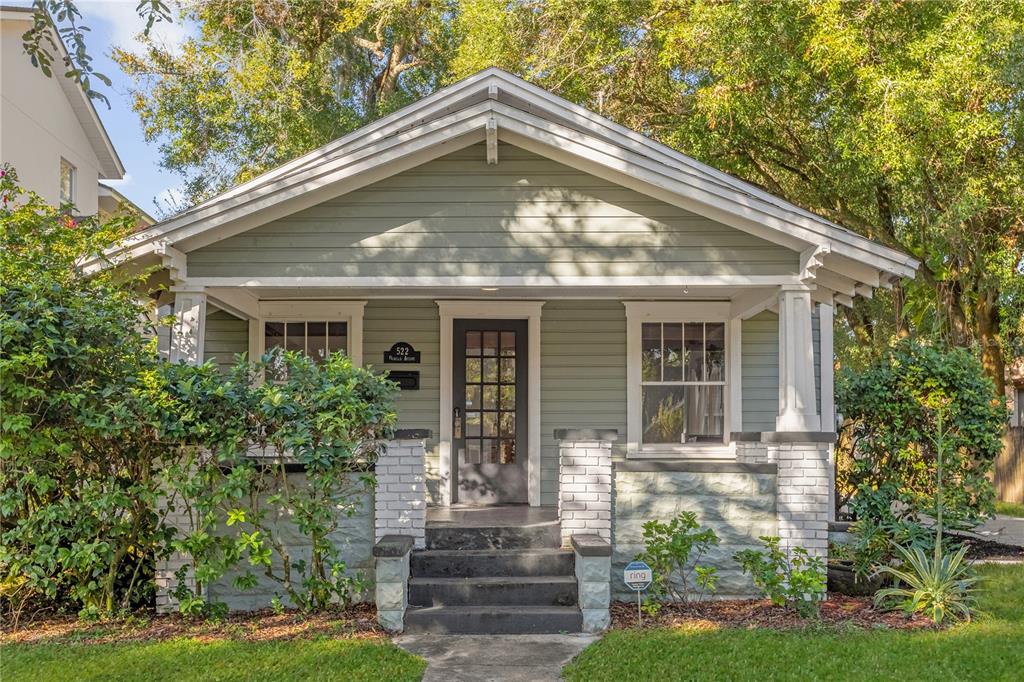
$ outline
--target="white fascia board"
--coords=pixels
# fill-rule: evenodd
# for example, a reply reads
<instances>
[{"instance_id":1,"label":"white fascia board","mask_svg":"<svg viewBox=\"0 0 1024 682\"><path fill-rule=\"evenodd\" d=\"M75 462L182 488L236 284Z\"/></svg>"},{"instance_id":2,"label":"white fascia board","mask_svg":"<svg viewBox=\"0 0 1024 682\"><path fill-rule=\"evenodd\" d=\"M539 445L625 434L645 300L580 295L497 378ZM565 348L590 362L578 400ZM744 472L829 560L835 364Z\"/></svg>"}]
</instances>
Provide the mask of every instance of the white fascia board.
<instances>
[{"instance_id":1,"label":"white fascia board","mask_svg":"<svg viewBox=\"0 0 1024 682\"><path fill-rule=\"evenodd\" d=\"M691 287L733 286L748 287L783 286L800 284L796 276L727 275L663 276L565 276L535 275L531 276L417 276L335 277L331 276L295 277L189 277L188 284L195 287L220 287L269 288L284 287L321 288L468 287L472 288L491 287L628 287L632 286Z\"/></svg>"},{"instance_id":2,"label":"white fascia board","mask_svg":"<svg viewBox=\"0 0 1024 682\"><path fill-rule=\"evenodd\" d=\"M364 126L225 192L191 209L195 210L241 194L288 176L328 159L352 152L372 145L403 130L415 127L440 115L454 113L465 107L461 103L468 91L480 90L476 87L481 81L493 79L494 75L485 70L440 90L429 96L405 106L386 116Z\"/></svg>"},{"instance_id":3,"label":"white fascia board","mask_svg":"<svg viewBox=\"0 0 1024 682\"><path fill-rule=\"evenodd\" d=\"M676 171L694 177L717 180L719 184L735 192L741 192L781 210L788 214L796 214L837 234L829 234L830 238L846 242L856 247L863 241L889 252L880 254L908 267L911 272L905 276L913 277L913 273L919 265L918 261L897 250L875 243L837 224L713 167L707 165L584 108L512 76L514 80L505 85L506 91L536 105L535 111L557 111L569 121L624 148L653 158L673 167ZM632 147L621 144L624 138L634 143Z\"/></svg>"},{"instance_id":4,"label":"white fascia board","mask_svg":"<svg viewBox=\"0 0 1024 682\"><path fill-rule=\"evenodd\" d=\"M187 252L300 210L411 168L484 139L488 104L484 103L400 135L388 138L379 145L323 164L307 173L279 185L271 185L175 218L134 235L124 244L82 264L87 272L104 266L104 260L123 254L132 260L152 251L154 242L162 239L181 246ZM231 223L231 230L218 230L227 223ZM334 187L346 179L351 181L346 185Z\"/></svg>"},{"instance_id":5,"label":"white fascia board","mask_svg":"<svg viewBox=\"0 0 1024 682\"><path fill-rule=\"evenodd\" d=\"M605 178L626 186L626 178L635 178L677 194L681 198L692 202L689 207L677 201L672 203L709 217L706 207L723 210L743 219L743 225L733 225L740 229L798 251L836 239L846 242L852 234L858 243L847 243L856 260L868 260L893 273L912 277L915 270L904 262L911 258L889 248L822 222L808 221L748 195L724 188L719 184L690 174L685 181L663 164L618 145L608 143L527 112L497 103L494 112L502 117L499 136L517 145L553 158L552 150L560 150L597 165L587 167L587 171L599 176L601 166L620 173L626 177ZM568 165L579 166L571 161L565 161Z\"/></svg>"}]
</instances>

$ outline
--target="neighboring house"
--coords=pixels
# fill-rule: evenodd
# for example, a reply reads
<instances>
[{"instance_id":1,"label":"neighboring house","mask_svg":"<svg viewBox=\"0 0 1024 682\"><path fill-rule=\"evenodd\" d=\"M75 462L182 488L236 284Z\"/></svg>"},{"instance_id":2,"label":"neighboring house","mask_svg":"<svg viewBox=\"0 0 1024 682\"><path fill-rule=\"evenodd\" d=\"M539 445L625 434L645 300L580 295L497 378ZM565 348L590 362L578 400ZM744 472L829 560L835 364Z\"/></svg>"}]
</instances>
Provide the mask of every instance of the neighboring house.
<instances>
[{"instance_id":1,"label":"neighboring house","mask_svg":"<svg viewBox=\"0 0 1024 682\"><path fill-rule=\"evenodd\" d=\"M229 362L232 354L280 346L312 352L343 350L362 365L395 372L405 387L398 399L400 433L377 464L377 493L355 525L348 555L353 565L370 567L374 539L381 621L392 627L442 631L522 631L599 630L607 624L609 594L625 594L621 569L642 547L642 522L693 509L723 540L708 559L720 567L720 595L749 594L752 585L729 557L770 534L825 557L833 486L833 307L913 275L918 263L904 253L882 246L497 69L490 68L147 230L109 256L166 266L178 320L169 348L173 360ZM239 608L266 604L271 590L246 598L221 585L210 592ZM160 566L160 608L170 607L165 593L179 560Z\"/></svg>"},{"instance_id":2,"label":"neighboring house","mask_svg":"<svg viewBox=\"0 0 1024 682\"><path fill-rule=\"evenodd\" d=\"M99 180L117 180L124 178L125 170L90 99L74 80L64 77L62 59L66 54L63 43L54 35L58 50L53 65L53 77L48 77L32 64L23 47L23 34L32 26L33 8L2 6L0 10L0 154L0 162L11 164L17 171L20 185L39 194L50 205L74 204L74 215L92 216L98 213L104 217L117 213L128 200ZM142 225L150 225L155 221L128 201L128 206L140 213Z\"/></svg>"}]
</instances>

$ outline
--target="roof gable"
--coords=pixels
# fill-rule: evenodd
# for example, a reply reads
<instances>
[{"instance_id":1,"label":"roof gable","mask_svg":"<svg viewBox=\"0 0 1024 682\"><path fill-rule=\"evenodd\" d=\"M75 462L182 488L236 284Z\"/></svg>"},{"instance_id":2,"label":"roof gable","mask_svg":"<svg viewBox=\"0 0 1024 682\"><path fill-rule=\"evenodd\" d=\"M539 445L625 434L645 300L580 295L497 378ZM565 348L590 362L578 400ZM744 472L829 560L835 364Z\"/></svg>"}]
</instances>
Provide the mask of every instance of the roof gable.
<instances>
[{"instance_id":1,"label":"roof gable","mask_svg":"<svg viewBox=\"0 0 1024 682\"><path fill-rule=\"evenodd\" d=\"M154 251L158 242L188 252L430 161L467 145L485 141L490 147L501 140L801 253L805 278L812 281L820 271L843 301L897 278L913 276L918 263L905 254L876 243L742 181L707 166L493 67L481 72L227 192L137 235L129 246L107 255L137 257Z\"/></svg>"}]
</instances>

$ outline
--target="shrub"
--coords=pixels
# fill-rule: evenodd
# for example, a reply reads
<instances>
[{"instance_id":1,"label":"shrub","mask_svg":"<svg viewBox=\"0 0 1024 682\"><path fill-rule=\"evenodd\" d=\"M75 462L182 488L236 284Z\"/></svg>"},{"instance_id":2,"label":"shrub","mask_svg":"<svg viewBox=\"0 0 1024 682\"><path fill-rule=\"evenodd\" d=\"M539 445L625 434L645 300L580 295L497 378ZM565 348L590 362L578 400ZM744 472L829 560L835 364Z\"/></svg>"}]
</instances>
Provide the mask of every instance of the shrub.
<instances>
[{"instance_id":1,"label":"shrub","mask_svg":"<svg viewBox=\"0 0 1024 682\"><path fill-rule=\"evenodd\" d=\"M393 403L396 385L379 375L354 366L345 354L333 354L320 364L302 354L274 352L254 364L241 356L225 380L214 367L168 366L168 390L180 407L170 413L184 416L167 426L167 431L191 434L194 446L189 456L167 472L176 496L171 503L187 512L192 528L173 543L174 548L193 557L194 576L200 593L244 560L248 567L234 578L235 587L242 590L257 586L256 570L278 585L281 594L303 610L319 609L336 602L347 606L363 587L361 576L351 573L341 557L340 519L360 511L359 504L373 485L372 467L380 440L390 437L397 419ZM179 595L182 609L196 608L198 595ZM281 380L261 382L256 378L271 368ZM287 540L297 534L303 538L300 548ZM296 465L303 473L291 472Z\"/></svg>"},{"instance_id":2,"label":"shrub","mask_svg":"<svg viewBox=\"0 0 1024 682\"><path fill-rule=\"evenodd\" d=\"M826 594L826 573L823 559L809 554L803 547L794 547L790 557L780 547L780 537L762 536L761 540L766 547L766 551L744 550L734 555L734 560L741 565L744 574L750 574L759 590L774 604L792 609L805 618L817 615L820 605Z\"/></svg>"},{"instance_id":3,"label":"shrub","mask_svg":"<svg viewBox=\"0 0 1024 682\"><path fill-rule=\"evenodd\" d=\"M942 349L905 339L893 347L883 358L863 371L843 370L836 379L836 405L845 418L837 450L837 505L847 502L859 518L874 518L883 530L889 524L884 514L874 517L876 511L897 508L901 517L914 519L920 513L935 514L935 447L929 435L934 432L935 414L928 404L939 396L946 400L950 439L946 465L949 477L955 484L945 489L942 500L950 524L959 527L970 527L993 510L994 491L987 476L999 451L1008 415L1003 405L992 397L994 392L979 360L967 349ZM880 500L859 499L875 491Z\"/></svg>"},{"instance_id":4,"label":"shrub","mask_svg":"<svg viewBox=\"0 0 1024 682\"><path fill-rule=\"evenodd\" d=\"M173 458L176 450L158 437L160 415L155 408L151 390L160 365L140 297L141 278L123 278L113 270L86 277L75 266L78 259L97 252L130 233L130 218L103 223L91 218L78 221L20 189L9 166L0 171L0 297L3 312L0 322L0 513L0 571L6 604L14 617L30 599L58 600L87 614L101 614L146 603L152 594L150 580L155 549L166 541L169 532L154 507L159 488L152 472L157 462Z\"/></svg>"},{"instance_id":5,"label":"shrub","mask_svg":"<svg viewBox=\"0 0 1024 682\"><path fill-rule=\"evenodd\" d=\"M695 598L699 601L707 593L714 593L717 587L717 573L715 568L697 564L708 549L719 544L719 539L711 528L700 529L695 512L682 512L666 523L654 519L643 524L645 550L636 556L637 560L645 561L651 566L654 576L647 605L648 611L656 612L659 607L657 600L669 597L679 601L691 601L691 575L695 586L700 589Z\"/></svg>"},{"instance_id":6,"label":"shrub","mask_svg":"<svg viewBox=\"0 0 1024 682\"><path fill-rule=\"evenodd\" d=\"M943 470L946 456L954 442L946 425L947 400L936 394L929 402L929 407L934 408L936 428L933 440L936 453L936 484L934 554L930 560L921 547L895 546L903 565L899 568L882 564L877 571L881 574L888 574L907 586L881 589L875 595L875 605L881 605L895 597L903 598L897 605L907 613L925 611L936 624L940 624L948 612L970 619L973 601L973 584L977 582L965 560L967 547L963 547L951 554L943 549L944 514L943 493Z\"/></svg>"}]
</instances>

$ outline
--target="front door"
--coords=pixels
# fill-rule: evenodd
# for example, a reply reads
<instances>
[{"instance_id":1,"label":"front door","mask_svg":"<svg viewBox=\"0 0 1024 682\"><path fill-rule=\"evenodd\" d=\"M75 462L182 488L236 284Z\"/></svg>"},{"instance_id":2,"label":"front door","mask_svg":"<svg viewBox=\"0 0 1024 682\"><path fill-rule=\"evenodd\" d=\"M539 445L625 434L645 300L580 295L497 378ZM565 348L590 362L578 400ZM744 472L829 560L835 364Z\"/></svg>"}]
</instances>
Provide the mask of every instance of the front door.
<instances>
[{"instance_id":1,"label":"front door","mask_svg":"<svg viewBox=\"0 0 1024 682\"><path fill-rule=\"evenodd\" d=\"M458 464L454 500L460 503L489 504L528 502L527 479L527 320L455 320L453 331L453 444Z\"/></svg>"}]
</instances>

